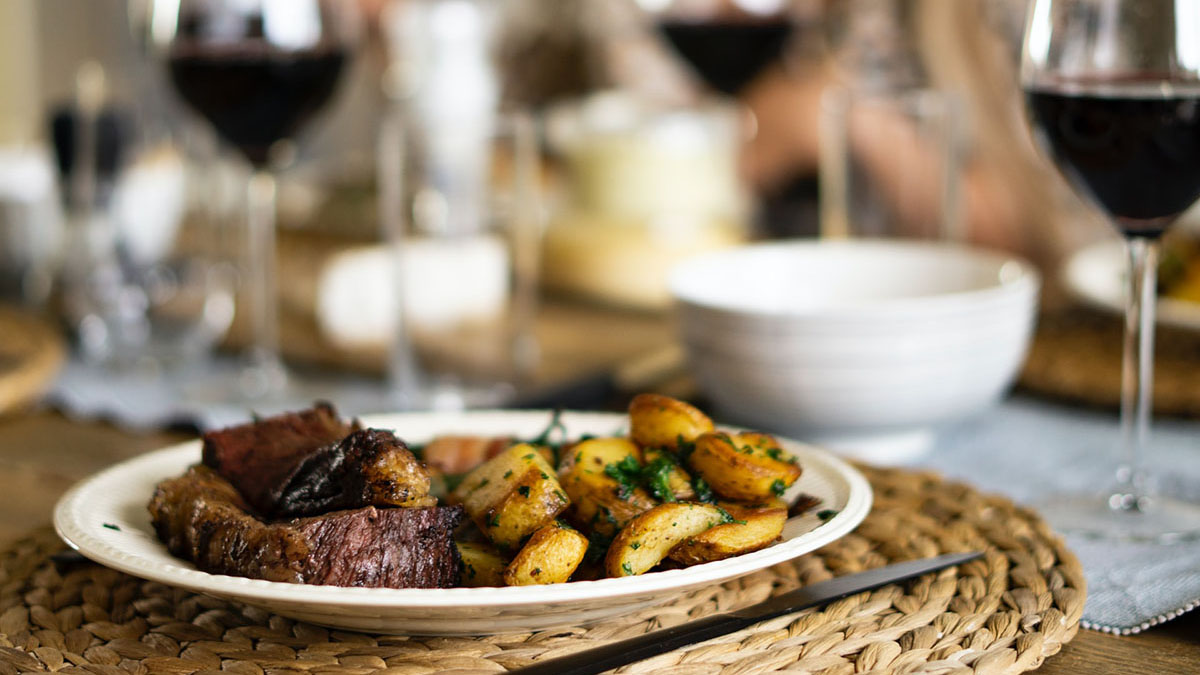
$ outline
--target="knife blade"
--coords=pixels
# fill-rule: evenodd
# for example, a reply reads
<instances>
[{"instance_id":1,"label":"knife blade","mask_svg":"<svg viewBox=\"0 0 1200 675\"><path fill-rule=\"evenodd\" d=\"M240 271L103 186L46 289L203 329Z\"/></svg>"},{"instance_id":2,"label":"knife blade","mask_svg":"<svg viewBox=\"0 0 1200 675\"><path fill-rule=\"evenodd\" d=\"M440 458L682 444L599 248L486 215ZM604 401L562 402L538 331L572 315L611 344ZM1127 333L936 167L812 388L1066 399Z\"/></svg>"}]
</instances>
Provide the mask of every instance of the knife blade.
<instances>
[{"instance_id":1,"label":"knife blade","mask_svg":"<svg viewBox=\"0 0 1200 675\"><path fill-rule=\"evenodd\" d=\"M707 617L563 657L543 661L511 672L522 675L592 675L742 629L759 622L909 579L974 560L982 556L982 551L955 553L894 564L832 579L796 589L742 609Z\"/></svg>"}]
</instances>

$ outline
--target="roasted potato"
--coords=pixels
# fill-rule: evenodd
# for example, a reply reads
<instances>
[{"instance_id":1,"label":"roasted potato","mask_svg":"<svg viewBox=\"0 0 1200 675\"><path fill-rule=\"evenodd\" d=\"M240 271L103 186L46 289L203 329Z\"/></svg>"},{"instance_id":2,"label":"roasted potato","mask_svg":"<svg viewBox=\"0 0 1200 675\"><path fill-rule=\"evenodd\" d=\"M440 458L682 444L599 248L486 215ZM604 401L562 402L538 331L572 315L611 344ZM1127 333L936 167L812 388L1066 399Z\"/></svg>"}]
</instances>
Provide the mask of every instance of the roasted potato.
<instances>
[{"instance_id":1,"label":"roasted potato","mask_svg":"<svg viewBox=\"0 0 1200 675\"><path fill-rule=\"evenodd\" d=\"M694 450L688 457L688 467L705 480L718 496L735 500L758 501L780 495L800 477L801 470L792 457L781 449L776 441L767 434L747 433L732 435L719 432L705 434L696 440Z\"/></svg>"},{"instance_id":2,"label":"roasted potato","mask_svg":"<svg viewBox=\"0 0 1200 675\"><path fill-rule=\"evenodd\" d=\"M635 443L643 448L666 448L674 451L678 449L679 440L690 443L705 433L714 431L713 421L703 413L691 405L673 398L656 394L638 394L631 402L628 410L630 419L630 436Z\"/></svg>"},{"instance_id":3,"label":"roasted potato","mask_svg":"<svg viewBox=\"0 0 1200 675\"><path fill-rule=\"evenodd\" d=\"M688 501L695 500L696 494L689 475L677 462L676 457L670 452L660 448L649 448L643 451L644 463L652 477L652 481L661 481L662 486L658 491L665 491L669 497L660 494L651 487L652 495L663 501Z\"/></svg>"},{"instance_id":4,"label":"roasted potato","mask_svg":"<svg viewBox=\"0 0 1200 675\"><path fill-rule=\"evenodd\" d=\"M572 502L571 519L582 529L608 537L612 536L637 515L653 507L658 503L643 488L622 482L616 478L608 467L631 461L640 467L639 450L628 438L594 438L576 444L562 457L559 473L560 482Z\"/></svg>"},{"instance_id":5,"label":"roasted potato","mask_svg":"<svg viewBox=\"0 0 1200 675\"><path fill-rule=\"evenodd\" d=\"M621 530L612 543L605 558L605 572L612 577L640 575L659 564L668 553L682 542L695 537L712 528L731 521L729 515L719 507L708 504L681 502L674 502L657 506L635 518Z\"/></svg>"},{"instance_id":6,"label":"roasted potato","mask_svg":"<svg viewBox=\"0 0 1200 675\"><path fill-rule=\"evenodd\" d=\"M787 519L787 505L781 500L775 499L768 503L756 505L748 505L722 501L718 505L725 509L734 520L707 530L696 536L685 540L673 549L669 555L671 559L686 565L691 565L718 560L758 550L767 546L779 538Z\"/></svg>"},{"instance_id":7,"label":"roasted potato","mask_svg":"<svg viewBox=\"0 0 1200 675\"><path fill-rule=\"evenodd\" d=\"M462 560L463 567L461 585L468 587L501 586L505 585L503 575L508 562L495 548L488 544L465 542L455 542Z\"/></svg>"},{"instance_id":8,"label":"roasted potato","mask_svg":"<svg viewBox=\"0 0 1200 675\"><path fill-rule=\"evenodd\" d=\"M516 550L529 535L553 521L571 502L555 477L553 469L536 446L518 443L473 470L452 493L453 499L463 505L467 513L483 532L502 552Z\"/></svg>"},{"instance_id":9,"label":"roasted potato","mask_svg":"<svg viewBox=\"0 0 1200 675\"><path fill-rule=\"evenodd\" d=\"M504 570L503 579L506 584L512 586L559 583L567 581L585 557L589 543L586 536L560 522L548 525L536 531Z\"/></svg>"}]
</instances>

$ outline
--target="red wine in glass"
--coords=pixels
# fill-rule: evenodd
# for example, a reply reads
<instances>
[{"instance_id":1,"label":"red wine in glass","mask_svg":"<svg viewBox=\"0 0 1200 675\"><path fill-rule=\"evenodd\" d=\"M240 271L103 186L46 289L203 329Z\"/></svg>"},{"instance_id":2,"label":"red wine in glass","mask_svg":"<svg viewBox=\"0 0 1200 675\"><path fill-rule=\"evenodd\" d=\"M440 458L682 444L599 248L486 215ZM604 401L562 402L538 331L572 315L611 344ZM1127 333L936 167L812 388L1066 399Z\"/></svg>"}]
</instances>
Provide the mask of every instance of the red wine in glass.
<instances>
[{"instance_id":1,"label":"red wine in glass","mask_svg":"<svg viewBox=\"0 0 1200 675\"><path fill-rule=\"evenodd\" d=\"M793 31L793 24L787 16L774 16L765 18L751 18L725 17L701 20L674 18L662 20L657 25L673 47L713 89L728 95L736 95L772 62L778 59Z\"/></svg>"},{"instance_id":2,"label":"red wine in glass","mask_svg":"<svg viewBox=\"0 0 1200 675\"><path fill-rule=\"evenodd\" d=\"M168 57L168 69L174 87L192 108L211 123L219 136L236 148L255 166L265 166L271 145L281 140L293 137L332 95L346 60L346 50L334 47L321 47L282 52L263 44L237 44L230 46L215 44L179 45Z\"/></svg>"},{"instance_id":3,"label":"red wine in glass","mask_svg":"<svg viewBox=\"0 0 1200 675\"><path fill-rule=\"evenodd\" d=\"M1026 104L1035 129L1060 170L1079 192L1091 197L1112 218L1114 225L1129 237L1159 237L1171 223L1200 197L1200 85L1166 89L1132 79L1102 83L1060 83L1026 90Z\"/></svg>"},{"instance_id":4,"label":"red wine in glass","mask_svg":"<svg viewBox=\"0 0 1200 675\"><path fill-rule=\"evenodd\" d=\"M164 58L167 73L178 94L194 111L211 124L218 137L238 150L255 169L247 185L247 248L244 258L244 291L237 311L251 327L249 345L237 388L243 401L284 400L298 390L289 386L287 371L280 358L275 283L275 220L276 180L269 165L271 146L294 137L331 98L359 33L357 0L174 0L172 9L156 7L147 32Z\"/></svg>"}]
</instances>

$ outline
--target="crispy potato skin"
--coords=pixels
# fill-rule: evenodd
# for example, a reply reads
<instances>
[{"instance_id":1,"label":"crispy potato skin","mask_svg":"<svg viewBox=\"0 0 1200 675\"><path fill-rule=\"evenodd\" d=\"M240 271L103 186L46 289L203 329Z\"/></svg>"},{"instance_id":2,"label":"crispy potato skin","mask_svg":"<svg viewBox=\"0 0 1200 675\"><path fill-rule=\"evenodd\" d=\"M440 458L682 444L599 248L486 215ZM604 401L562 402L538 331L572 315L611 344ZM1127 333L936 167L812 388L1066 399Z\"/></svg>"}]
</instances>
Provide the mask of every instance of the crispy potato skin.
<instances>
[{"instance_id":1,"label":"crispy potato skin","mask_svg":"<svg viewBox=\"0 0 1200 675\"><path fill-rule=\"evenodd\" d=\"M552 522L571 502L555 477L553 469L536 446L525 444L517 444L494 457L470 473L453 493L453 498L460 502L483 533L502 551L516 550L527 537L540 528Z\"/></svg>"},{"instance_id":2,"label":"crispy potato skin","mask_svg":"<svg viewBox=\"0 0 1200 675\"><path fill-rule=\"evenodd\" d=\"M611 537L624 525L641 513L658 504L641 486L622 496L622 486L617 480L605 473L605 466L619 463L629 456L640 460L640 449L627 438L591 438L576 444L561 458L559 479L573 505L570 519L582 529L595 532L606 537Z\"/></svg>"},{"instance_id":3,"label":"crispy potato skin","mask_svg":"<svg viewBox=\"0 0 1200 675\"><path fill-rule=\"evenodd\" d=\"M588 546L587 538L576 530L555 522L536 531L503 572L503 580L506 585L514 586L559 583L568 581L585 556Z\"/></svg>"},{"instance_id":4,"label":"crispy potato skin","mask_svg":"<svg viewBox=\"0 0 1200 675\"><path fill-rule=\"evenodd\" d=\"M628 410L630 419L630 438L642 448L665 448L677 451L679 441L692 442L703 434L711 432L715 429L712 420L693 406L673 398L656 394L638 394L631 402Z\"/></svg>"},{"instance_id":5,"label":"crispy potato skin","mask_svg":"<svg viewBox=\"0 0 1200 675\"><path fill-rule=\"evenodd\" d=\"M748 505L724 501L719 504L737 521L716 526L694 537L684 540L669 553L670 559L685 565L693 565L727 558L762 549L778 539L787 520L787 505L779 499L762 505Z\"/></svg>"},{"instance_id":6,"label":"crispy potato skin","mask_svg":"<svg viewBox=\"0 0 1200 675\"><path fill-rule=\"evenodd\" d=\"M673 497L676 501L690 501L696 499L696 493L691 482L691 477L677 462L676 458L669 451L659 448L649 448L643 451L645 465L650 465L660 458L665 456L670 458L673 464L667 477L667 483Z\"/></svg>"},{"instance_id":7,"label":"crispy potato skin","mask_svg":"<svg viewBox=\"0 0 1200 675\"><path fill-rule=\"evenodd\" d=\"M719 496L735 500L760 501L777 495L796 481L801 473L800 467L791 462L769 435L753 433L731 435L723 433L710 433L700 436L695 443L695 449L688 458L688 466L703 478Z\"/></svg>"},{"instance_id":8,"label":"crispy potato skin","mask_svg":"<svg viewBox=\"0 0 1200 675\"><path fill-rule=\"evenodd\" d=\"M683 502L675 502L660 505L640 515L623 528L614 539L605 558L605 571L608 576L615 577L640 575L656 566L673 549L681 543L727 521L727 514L714 505Z\"/></svg>"},{"instance_id":9,"label":"crispy potato skin","mask_svg":"<svg viewBox=\"0 0 1200 675\"><path fill-rule=\"evenodd\" d=\"M508 562L495 548L488 544L465 542L455 542L463 562L462 586L471 587L496 587L505 585L503 575Z\"/></svg>"}]
</instances>

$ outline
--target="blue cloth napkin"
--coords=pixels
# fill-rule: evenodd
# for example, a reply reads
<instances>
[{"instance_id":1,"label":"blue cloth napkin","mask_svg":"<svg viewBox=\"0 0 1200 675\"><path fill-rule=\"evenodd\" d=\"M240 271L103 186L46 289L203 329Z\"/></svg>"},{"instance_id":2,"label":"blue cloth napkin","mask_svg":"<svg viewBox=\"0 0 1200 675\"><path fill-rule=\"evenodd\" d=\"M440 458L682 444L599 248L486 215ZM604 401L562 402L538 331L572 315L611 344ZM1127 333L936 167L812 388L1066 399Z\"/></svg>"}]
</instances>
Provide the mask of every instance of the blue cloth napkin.
<instances>
[{"instance_id":1,"label":"blue cloth napkin","mask_svg":"<svg viewBox=\"0 0 1200 675\"><path fill-rule=\"evenodd\" d=\"M987 491L1003 494L1023 503L1035 505L1039 499L1056 493L1098 491L1109 484L1119 434L1116 414L1064 407L1018 396L981 415L943 429L932 452L917 463ZM1136 633L1200 606L1200 540L1168 545L1104 542L1068 534L1065 542L1081 561L1088 584L1088 596L1082 619L1083 627L1121 634ZM1151 469L1165 478L1163 488L1188 499L1200 500L1200 423L1185 421L1156 421L1147 458Z\"/></svg>"}]
</instances>

